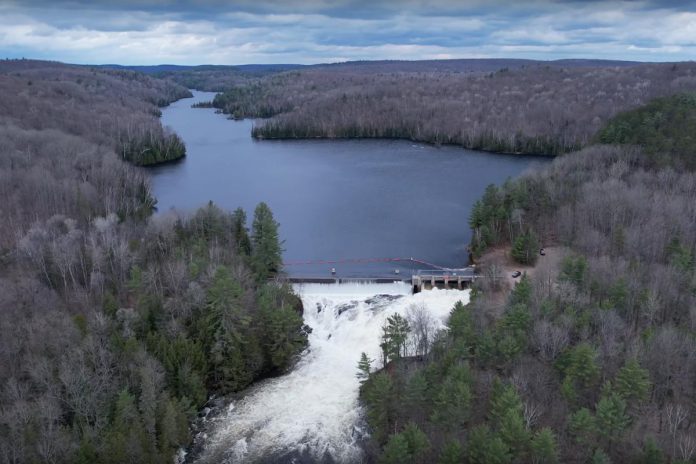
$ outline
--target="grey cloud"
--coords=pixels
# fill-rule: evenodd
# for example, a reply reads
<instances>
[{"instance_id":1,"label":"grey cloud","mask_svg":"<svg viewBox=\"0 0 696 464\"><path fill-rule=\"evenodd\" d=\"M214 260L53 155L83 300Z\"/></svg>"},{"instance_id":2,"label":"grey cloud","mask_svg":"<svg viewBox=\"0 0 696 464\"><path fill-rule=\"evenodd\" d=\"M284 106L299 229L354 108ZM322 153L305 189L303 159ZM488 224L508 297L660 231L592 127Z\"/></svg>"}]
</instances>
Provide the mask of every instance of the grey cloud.
<instances>
[{"instance_id":1,"label":"grey cloud","mask_svg":"<svg viewBox=\"0 0 696 464\"><path fill-rule=\"evenodd\" d=\"M679 60L696 56L695 40L696 16L691 1L681 6L675 1L642 1L602 2L579 0L516 2L488 1L403 0L398 2L383 0L329 0L307 1L240 0L231 2L218 0L190 1L173 0L51 1L30 0L10 2L0 0L0 56L24 56L93 63L116 62L131 64L175 63L186 64L212 63L216 64L278 62L310 63L352 59L491 57L507 56L525 58L592 57L647 60Z\"/></svg>"}]
</instances>

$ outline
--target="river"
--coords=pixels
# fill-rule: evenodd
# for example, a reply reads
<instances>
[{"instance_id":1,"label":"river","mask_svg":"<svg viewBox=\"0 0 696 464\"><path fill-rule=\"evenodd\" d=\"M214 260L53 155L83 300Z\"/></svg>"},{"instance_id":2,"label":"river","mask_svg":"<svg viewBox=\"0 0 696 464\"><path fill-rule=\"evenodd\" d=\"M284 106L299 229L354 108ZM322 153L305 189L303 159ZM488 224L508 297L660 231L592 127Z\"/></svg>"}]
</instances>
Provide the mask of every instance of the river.
<instances>
[{"instance_id":1,"label":"river","mask_svg":"<svg viewBox=\"0 0 696 464\"><path fill-rule=\"evenodd\" d=\"M193 109L190 104L213 99L213 93L195 92L193 98L178 101L163 111L163 123L183 137L188 153L184 161L151 169L153 188L160 212L173 208L190 211L211 201L228 210L242 206L251 218L256 203L267 201L280 225L286 262L335 261L285 267L294 276L329 276L333 266L339 276L392 276L397 268L404 274L420 265L410 262L345 262L359 258L413 257L443 266L456 267L467 264L466 246L471 236L466 222L472 205L490 183L501 183L536 162L543 163L546 159L481 153L454 147L437 147L392 140L257 141L250 138L251 121L232 121L210 109ZM186 460L195 463L280 462L361 462L364 456L360 444L367 434L358 400L357 364L361 351L379 360L379 338L385 319L395 312L405 316L415 307L427 308L435 327L443 327L452 306L458 301L468 302L468 291L434 290L412 295L408 284L298 284L294 288L303 300L305 323L312 328L307 349L291 373L261 382L233 400L228 400L222 411L203 421L203 430L196 438L196 453Z\"/></svg>"}]
</instances>

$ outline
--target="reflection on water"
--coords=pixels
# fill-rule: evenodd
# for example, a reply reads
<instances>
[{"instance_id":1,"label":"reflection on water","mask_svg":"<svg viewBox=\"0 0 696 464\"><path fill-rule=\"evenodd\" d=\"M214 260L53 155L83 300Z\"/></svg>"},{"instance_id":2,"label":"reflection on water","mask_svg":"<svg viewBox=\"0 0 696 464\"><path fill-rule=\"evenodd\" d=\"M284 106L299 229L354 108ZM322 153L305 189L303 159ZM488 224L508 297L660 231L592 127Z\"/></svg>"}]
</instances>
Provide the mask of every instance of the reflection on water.
<instances>
[{"instance_id":1,"label":"reflection on water","mask_svg":"<svg viewBox=\"0 0 696 464\"><path fill-rule=\"evenodd\" d=\"M460 267L467 263L466 246L471 238L467 222L472 204L490 183L500 183L534 163L548 162L545 158L498 155L476 152L454 147L432 147L406 141L370 140L255 141L250 136L252 121L232 121L210 109L192 109L192 102L213 99L213 93L194 92L195 98L180 100L163 111L163 123L174 129L185 141L189 155L182 162L152 169L153 185L160 212L175 207L182 210L194 209L211 201L227 209L246 208L250 219L257 202L264 201L270 205L279 223L287 261L412 257L450 267ZM419 266L409 262L360 262L288 266L287 271L294 275L329 276L332 267L342 276L393 274L397 267L404 274Z\"/></svg>"}]
</instances>

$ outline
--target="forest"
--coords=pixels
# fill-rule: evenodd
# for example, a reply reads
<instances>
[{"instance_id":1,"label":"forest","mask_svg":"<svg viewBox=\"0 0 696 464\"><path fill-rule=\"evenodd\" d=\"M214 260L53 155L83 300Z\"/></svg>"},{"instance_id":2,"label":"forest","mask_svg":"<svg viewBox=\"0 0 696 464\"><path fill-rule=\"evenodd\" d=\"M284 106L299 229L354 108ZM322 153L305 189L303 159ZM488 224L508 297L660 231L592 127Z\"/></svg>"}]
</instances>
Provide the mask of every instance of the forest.
<instances>
[{"instance_id":1,"label":"forest","mask_svg":"<svg viewBox=\"0 0 696 464\"><path fill-rule=\"evenodd\" d=\"M617 113L638 107L656 98L696 89L696 63L638 64L633 63L566 61L544 63L520 60L472 60L467 66L435 66L429 70L424 65L372 64L353 63L289 71L243 82L216 96L213 105L235 118L250 117L259 118L251 134L258 138L399 138L438 144L452 144L471 149L497 152L554 155L579 149L590 144L599 130Z\"/></svg>"},{"instance_id":2,"label":"forest","mask_svg":"<svg viewBox=\"0 0 696 464\"><path fill-rule=\"evenodd\" d=\"M596 139L603 142L557 158L549 165L498 186L490 185L473 209L469 221L473 231L472 252L479 258L491 250L504 249L518 264L536 264L533 276L523 275L511 289L500 273L504 263L492 261L472 289L471 302L453 307L445 330L435 333L433 321L417 307L407 319L394 315L383 328L381 360L360 359L357 374L362 381L361 396L373 433L368 452L371 459L381 463L620 463L688 463L696 460L696 429L693 421L696 392L696 219L693 123L696 112L695 94L680 94L658 99L610 119ZM539 254L539 247L554 247L563 253L558 264Z\"/></svg>"},{"instance_id":3,"label":"forest","mask_svg":"<svg viewBox=\"0 0 696 464\"><path fill-rule=\"evenodd\" d=\"M191 443L190 425L211 394L224 395L242 389L255 380L283 373L307 344L301 302L277 276L282 265L277 223L267 205L259 203L248 225L246 211L225 212L211 204L191 214L152 214L156 207L146 172L133 166L166 162L183 154L183 142L160 125L158 108L190 94L186 88L132 71L100 69L26 60L0 61L0 189L3 200L0 238L0 463L50 462L55 463L171 463L178 450Z\"/></svg>"},{"instance_id":4,"label":"forest","mask_svg":"<svg viewBox=\"0 0 696 464\"><path fill-rule=\"evenodd\" d=\"M157 213L146 170L135 166L172 161L186 154L183 142L159 123L160 108L190 93L175 81L230 87L213 103L234 117L265 117L254 129L256 137L395 137L504 152L562 154L547 166L485 190L468 219L474 235L469 249L478 261L499 250L530 271L509 288L502 262L489 262L471 292L471 302L453 307L445 330L437 331L425 307L412 307L407 317L391 316L383 329L381 359L356 358L356 374L362 382L361 399L371 431L365 457L378 463L688 463L696 460L696 226L694 143L696 67L693 63L637 65L633 63L510 63L442 64L428 72L425 64L379 62L280 70L230 80L224 69L166 71L166 79L126 69L92 68L26 60L0 61L0 236L0 463L168 462L192 441L190 425L209 397L239 391L257 380L284 373L308 344L301 303L282 279L279 225L264 202L253 211L226 212L211 204L189 214ZM539 247L558 250L562 258L556 263L539 254Z\"/></svg>"}]
</instances>

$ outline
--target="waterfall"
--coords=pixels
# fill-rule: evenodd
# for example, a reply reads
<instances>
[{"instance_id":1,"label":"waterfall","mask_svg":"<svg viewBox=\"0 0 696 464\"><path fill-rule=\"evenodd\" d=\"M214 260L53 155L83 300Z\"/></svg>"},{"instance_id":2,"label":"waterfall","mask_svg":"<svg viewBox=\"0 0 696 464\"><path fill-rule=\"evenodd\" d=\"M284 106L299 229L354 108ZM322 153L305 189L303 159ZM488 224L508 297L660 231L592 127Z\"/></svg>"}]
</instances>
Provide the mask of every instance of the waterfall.
<instances>
[{"instance_id":1,"label":"waterfall","mask_svg":"<svg viewBox=\"0 0 696 464\"><path fill-rule=\"evenodd\" d=\"M468 302L469 291L435 289L412 295L410 285L405 283L379 284L344 283L340 284L297 284L295 290L303 300L305 323L312 328L307 349L293 369L285 375L265 381L248 390L241 400L231 402L225 412L206 423L204 435L200 437L202 450L196 462L202 463L273 462L360 462L362 455L360 441L366 434L358 399L357 364L362 351L379 364L381 328L388 316L397 313L405 316L411 305L425 305L439 327L443 325L453 305L460 300Z\"/></svg>"}]
</instances>

